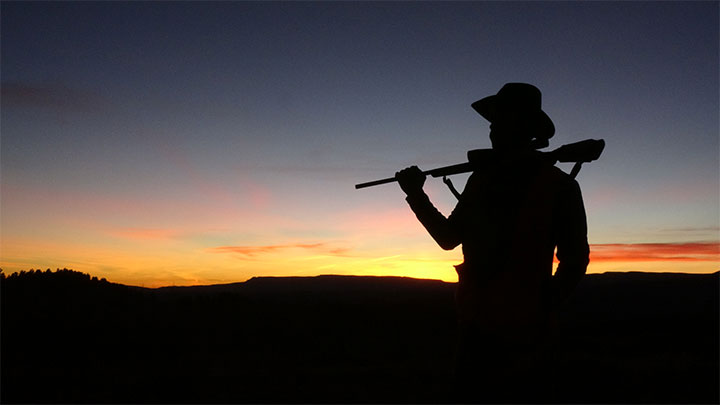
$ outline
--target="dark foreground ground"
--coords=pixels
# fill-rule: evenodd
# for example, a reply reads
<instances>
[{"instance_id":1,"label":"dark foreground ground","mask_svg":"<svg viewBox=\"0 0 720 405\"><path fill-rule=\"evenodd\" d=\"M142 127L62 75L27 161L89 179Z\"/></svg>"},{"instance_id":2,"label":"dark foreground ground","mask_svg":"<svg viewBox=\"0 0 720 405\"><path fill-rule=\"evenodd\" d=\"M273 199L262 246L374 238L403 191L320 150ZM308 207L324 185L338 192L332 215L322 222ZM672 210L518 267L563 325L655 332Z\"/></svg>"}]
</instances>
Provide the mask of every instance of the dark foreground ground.
<instances>
[{"instance_id":1,"label":"dark foreground ground","mask_svg":"<svg viewBox=\"0 0 720 405\"><path fill-rule=\"evenodd\" d=\"M402 278L370 277L257 278L244 283L203 287L144 289L103 282L74 271L29 274L2 279L1 338L1 403L273 403L282 402L443 403L452 402L452 366L456 333L453 303L454 284ZM719 403L718 298L719 272L711 275L610 273L586 276L562 317L557 333L555 380L558 384L555 401L577 403Z\"/></svg>"}]
</instances>

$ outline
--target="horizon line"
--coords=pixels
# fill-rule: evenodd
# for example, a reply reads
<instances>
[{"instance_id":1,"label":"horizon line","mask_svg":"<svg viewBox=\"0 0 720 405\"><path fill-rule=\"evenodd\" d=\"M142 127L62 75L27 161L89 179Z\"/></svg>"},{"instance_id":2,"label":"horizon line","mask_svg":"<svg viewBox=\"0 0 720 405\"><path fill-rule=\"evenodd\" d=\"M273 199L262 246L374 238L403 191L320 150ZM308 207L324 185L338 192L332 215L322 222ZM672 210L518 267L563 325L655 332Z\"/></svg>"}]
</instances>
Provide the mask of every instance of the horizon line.
<instances>
[{"instance_id":1,"label":"horizon line","mask_svg":"<svg viewBox=\"0 0 720 405\"><path fill-rule=\"evenodd\" d=\"M150 290L157 290L167 288L184 288L203 287L226 286L238 284L244 284L252 280L263 279L308 279L325 277L344 278L402 279L422 281L430 281L439 282L445 284L457 284L457 281L447 281L439 279L414 277L410 276L384 275L338 274L329 273L325 274L298 276L253 276L242 281L229 282L210 284L176 285L166 285L154 287L147 287L143 284L141 285L127 284L111 281L103 278L107 283ZM620 271L607 271L600 273L587 273L582 277L593 276L599 276L611 274L635 274L658 275L681 275L696 276L720 274L720 269L711 272L703 273L673 272L674 271L655 272L634 270ZM64 270L85 274L100 281L97 276L87 273L66 268L56 268L54 272L49 268L45 270L32 268L28 270L21 270L8 274L3 272L6 278L22 272L29 273L30 271L46 273L49 269L52 274Z\"/></svg>"}]
</instances>

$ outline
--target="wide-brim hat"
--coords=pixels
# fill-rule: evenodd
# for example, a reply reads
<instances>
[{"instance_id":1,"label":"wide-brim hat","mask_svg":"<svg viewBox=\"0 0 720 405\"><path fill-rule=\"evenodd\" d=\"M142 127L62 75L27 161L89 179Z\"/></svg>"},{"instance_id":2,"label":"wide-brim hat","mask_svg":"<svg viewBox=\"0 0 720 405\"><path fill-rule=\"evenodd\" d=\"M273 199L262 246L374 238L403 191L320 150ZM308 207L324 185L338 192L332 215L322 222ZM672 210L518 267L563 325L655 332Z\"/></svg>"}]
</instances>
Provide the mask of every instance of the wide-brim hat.
<instances>
[{"instance_id":1,"label":"wide-brim hat","mask_svg":"<svg viewBox=\"0 0 720 405\"><path fill-rule=\"evenodd\" d=\"M529 125L533 131L533 138L548 139L554 135L555 129L553 122L542 109L541 102L541 93L539 89L531 84L521 83L507 83L500 89L496 95L492 95L472 103L471 107L487 120L492 123L501 118L518 119Z\"/></svg>"}]
</instances>

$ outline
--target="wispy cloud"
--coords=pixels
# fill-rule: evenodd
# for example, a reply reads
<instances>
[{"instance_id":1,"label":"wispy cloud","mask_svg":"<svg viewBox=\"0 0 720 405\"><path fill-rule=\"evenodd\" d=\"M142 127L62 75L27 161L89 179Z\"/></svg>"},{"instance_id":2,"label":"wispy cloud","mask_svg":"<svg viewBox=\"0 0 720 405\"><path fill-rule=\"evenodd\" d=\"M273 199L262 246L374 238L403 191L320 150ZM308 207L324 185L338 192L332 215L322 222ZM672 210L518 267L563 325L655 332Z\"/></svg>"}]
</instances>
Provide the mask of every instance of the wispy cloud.
<instances>
[{"instance_id":1,"label":"wispy cloud","mask_svg":"<svg viewBox=\"0 0 720 405\"><path fill-rule=\"evenodd\" d=\"M694 261L716 261L720 262L720 242L692 242L690 243L649 243L627 244L593 244L591 247L591 261L638 262L681 261L689 262Z\"/></svg>"},{"instance_id":2,"label":"wispy cloud","mask_svg":"<svg viewBox=\"0 0 720 405\"><path fill-rule=\"evenodd\" d=\"M227 253L240 254L249 257L254 257L260 255L273 253L293 249L299 249L330 255L345 255L350 249L342 247L332 246L326 243L293 243L291 244L265 245L224 246L210 248L206 251L213 253Z\"/></svg>"},{"instance_id":3,"label":"wispy cloud","mask_svg":"<svg viewBox=\"0 0 720 405\"><path fill-rule=\"evenodd\" d=\"M168 229L137 228L136 228L124 228L118 229L109 232L112 236L135 240L162 240L175 238L180 236L180 232L176 230Z\"/></svg>"},{"instance_id":4,"label":"wispy cloud","mask_svg":"<svg viewBox=\"0 0 720 405\"><path fill-rule=\"evenodd\" d=\"M47 108L65 111L87 111L95 109L100 105L100 97L92 93L76 89L60 84L36 84L16 82L3 82L0 87L3 104L7 106L15 106L37 108Z\"/></svg>"},{"instance_id":5,"label":"wispy cloud","mask_svg":"<svg viewBox=\"0 0 720 405\"><path fill-rule=\"evenodd\" d=\"M649 243L627 244L592 244L591 249L591 261L597 262L705 262L720 261L720 242L694 242L690 243ZM297 249L309 251L315 254L320 254L336 256L351 257L349 248L336 246L326 243L291 243L287 244L263 245L220 246L207 249L210 253L238 254L248 258L281 252L293 249ZM375 258L383 260L388 258Z\"/></svg>"},{"instance_id":6,"label":"wispy cloud","mask_svg":"<svg viewBox=\"0 0 720 405\"><path fill-rule=\"evenodd\" d=\"M659 232L667 233L672 234L697 234L720 235L720 227L716 226L711 226L709 227L686 227L666 228L660 229Z\"/></svg>"}]
</instances>

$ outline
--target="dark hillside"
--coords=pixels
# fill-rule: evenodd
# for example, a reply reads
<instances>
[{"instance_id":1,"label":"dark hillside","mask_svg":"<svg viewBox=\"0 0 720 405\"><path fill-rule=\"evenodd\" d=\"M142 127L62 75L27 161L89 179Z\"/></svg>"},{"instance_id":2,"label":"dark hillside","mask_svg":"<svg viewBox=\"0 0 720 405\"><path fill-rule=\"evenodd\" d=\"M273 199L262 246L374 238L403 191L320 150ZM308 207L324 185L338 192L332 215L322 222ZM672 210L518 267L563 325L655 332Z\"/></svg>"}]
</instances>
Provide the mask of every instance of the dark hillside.
<instances>
[{"instance_id":1,"label":"dark hillside","mask_svg":"<svg viewBox=\"0 0 720 405\"><path fill-rule=\"evenodd\" d=\"M455 284L436 281L391 277L344 277L254 278L246 282L225 285L147 289L114 284L72 271L23 273L2 279L2 402L97 403L385 402L452 402L452 368L455 334L453 296ZM612 273L586 276L560 320L556 336L558 402L647 402L718 403L718 275Z\"/></svg>"},{"instance_id":2,"label":"dark hillside","mask_svg":"<svg viewBox=\"0 0 720 405\"><path fill-rule=\"evenodd\" d=\"M720 392L720 331L719 273L700 275L663 273L659 274L631 272L587 275L578 288L571 302L566 306L558 333L560 363L565 369L560 371L566 382L574 387L567 400L571 402L594 402L677 403L717 403Z\"/></svg>"}]
</instances>

